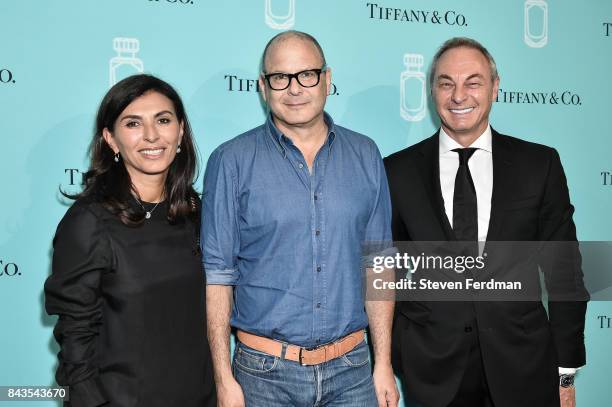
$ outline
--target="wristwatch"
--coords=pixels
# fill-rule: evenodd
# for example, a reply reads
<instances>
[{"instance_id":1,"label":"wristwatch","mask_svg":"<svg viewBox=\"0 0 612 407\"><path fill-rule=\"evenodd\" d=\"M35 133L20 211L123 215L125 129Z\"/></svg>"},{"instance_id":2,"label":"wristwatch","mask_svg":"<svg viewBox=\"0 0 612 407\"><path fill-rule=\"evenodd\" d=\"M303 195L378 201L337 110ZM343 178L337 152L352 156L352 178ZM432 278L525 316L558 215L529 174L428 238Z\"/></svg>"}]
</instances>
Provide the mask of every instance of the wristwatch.
<instances>
[{"instance_id":1,"label":"wristwatch","mask_svg":"<svg viewBox=\"0 0 612 407\"><path fill-rule=\"evenodd\" d=\"M574 387L574 381L575 375L573 374L560 374L559 377L559 383L560 387L565 388Z\"/></svg>"}]
</instances>

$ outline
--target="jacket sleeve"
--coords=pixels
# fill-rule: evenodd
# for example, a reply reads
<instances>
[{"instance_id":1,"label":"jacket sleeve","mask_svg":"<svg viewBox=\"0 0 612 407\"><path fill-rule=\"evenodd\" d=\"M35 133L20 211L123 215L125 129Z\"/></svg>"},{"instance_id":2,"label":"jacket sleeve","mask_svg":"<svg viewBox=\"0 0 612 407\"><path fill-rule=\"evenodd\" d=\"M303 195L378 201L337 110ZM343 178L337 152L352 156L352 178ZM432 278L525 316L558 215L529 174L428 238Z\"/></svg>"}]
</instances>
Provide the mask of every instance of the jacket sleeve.
<instances>
[{"instance_id":1,"label":"jacket sleeve","mask_svg":"<svg viewBox=\"0 0 612 407\"><path fill-rule=\"evenodd\" d=\"M544 195L538 221L538 240L544 242L544 254L541 258L540 265L545 277L548 294L548 304L549 318L557 352L559 366L570 368L580 367L586 363L584 336L585 316L589 295L584 285L583 274L581 265L582 261L577 240L573 217L574 208L571 204L566 179L558 153L553 149L550 157L549 168Z\"/></svg>"}]
</instances>

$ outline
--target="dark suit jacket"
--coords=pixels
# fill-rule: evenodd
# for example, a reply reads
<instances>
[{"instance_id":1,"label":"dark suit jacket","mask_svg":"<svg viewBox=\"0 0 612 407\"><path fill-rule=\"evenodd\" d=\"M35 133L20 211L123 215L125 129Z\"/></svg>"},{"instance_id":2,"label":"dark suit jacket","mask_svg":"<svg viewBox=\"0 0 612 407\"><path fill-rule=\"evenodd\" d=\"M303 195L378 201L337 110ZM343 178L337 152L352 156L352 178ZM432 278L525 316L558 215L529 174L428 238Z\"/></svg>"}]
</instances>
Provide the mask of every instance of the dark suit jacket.
<instances>
[{"instance_id":1,"label":"dark suit jacket","mask_svg":"<svg viewBox=\"0 0 612 407\"><path fill-rule=\"evenodd\" d=\"M548 316L541 301L453 302L424 302L406 301L397 303L393 335L394 365L403 378L407 396L429 407L446 406L453 398L460 384L469 353L468 327L475 321L488 385L496 407L535 406L559 406L558 367L578 367L585 364L584 321L588 295L584 289L577 243L573 253L566 253L576 260L570 270L583 301L548 301ZM566 180L558 154L554 149L500 134L493 130L493 185L490 220L487 241L576 241L576 233ZM439 146L437 133L426 140L387 157L385 161L393 208L393 233L395 241L445 241L455 239L445 212L439 178ZM555 258L547 258L548 264L541 265L546 274L547 287L554 281L559 264Z\"/></svg>"}]
</instances>

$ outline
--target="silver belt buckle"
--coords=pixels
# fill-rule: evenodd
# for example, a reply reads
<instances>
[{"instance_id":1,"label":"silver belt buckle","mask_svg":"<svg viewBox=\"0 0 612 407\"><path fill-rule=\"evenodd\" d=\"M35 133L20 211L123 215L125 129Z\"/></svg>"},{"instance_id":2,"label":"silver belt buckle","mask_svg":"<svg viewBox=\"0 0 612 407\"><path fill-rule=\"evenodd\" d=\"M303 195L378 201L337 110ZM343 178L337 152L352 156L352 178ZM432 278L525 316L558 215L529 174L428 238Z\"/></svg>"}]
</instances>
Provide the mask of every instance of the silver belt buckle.
<instances>
[{"instance_id":1,"label":"silver belt buckle","mask_svg":"<svg viewBox=\"0 0 612 407\"><path fill-rule=\"evenodd\" d=\"M303 362L303 352L304 348L302 347L300 347L299 354L298 353L298 358L300 365L305 366L307 365Z\"/></svg>"}]
</instances>

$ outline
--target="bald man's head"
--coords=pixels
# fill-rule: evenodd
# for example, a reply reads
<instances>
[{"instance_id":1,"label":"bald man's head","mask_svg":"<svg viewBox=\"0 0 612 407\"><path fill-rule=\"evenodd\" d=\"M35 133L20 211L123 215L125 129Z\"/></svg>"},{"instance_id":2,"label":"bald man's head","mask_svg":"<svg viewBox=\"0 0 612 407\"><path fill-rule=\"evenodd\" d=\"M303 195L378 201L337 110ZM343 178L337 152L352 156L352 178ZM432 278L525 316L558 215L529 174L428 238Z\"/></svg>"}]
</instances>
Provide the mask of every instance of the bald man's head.
<instances>
[{"instance_id":1,"label":"bald man's head","mask_svg":"<svg viewBox=\"0 0 612 407\"><path fill-rule=\"evenodd\" d=\"M317 40L309 34L300 31L290 30L275 35L267 44L264 50L262 58L262 71L267 73L267 66L269 55L275 48L290 39L296 39L308 42L315 46L321 59L321 65L323 68L326 64L325 56L321 47Z\"/></svg>"}]
</instances>

